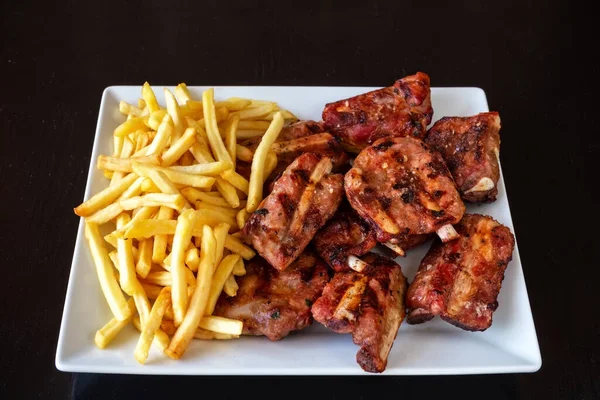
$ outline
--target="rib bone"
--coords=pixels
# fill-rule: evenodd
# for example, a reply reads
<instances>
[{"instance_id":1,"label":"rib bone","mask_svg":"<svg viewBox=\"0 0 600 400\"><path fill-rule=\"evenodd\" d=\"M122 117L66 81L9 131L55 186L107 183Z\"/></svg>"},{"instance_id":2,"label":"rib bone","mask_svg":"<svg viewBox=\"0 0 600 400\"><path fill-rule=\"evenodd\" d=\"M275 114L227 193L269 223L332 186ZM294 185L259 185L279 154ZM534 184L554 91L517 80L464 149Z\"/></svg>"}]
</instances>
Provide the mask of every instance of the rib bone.
<instances>
[{"instance_id":1,"label":"rib bone","mask_svg":"<svg viewBox=\"0 0 600 400\"><path fill-rule=\"evenodd\" d=\"M395 244L390 241L388 241L382 244L389 248L393 251L398 255L403 257L405 256L405 252L404 251L399 245Z\"/></svg>"},{"instance_id":2,"label":"rib bone","mask_svg":"<svg viewBox=\"0 0 600 400\"><path fill-rule=\"evenodd\" d=\"M479 191L487 191L493 189L495 185L493 181L489 178L488 177L484 177L479 180L479 182L470 189L466 191L465 192L465 193L469 193Z\"/></svg>"},{"instance_id":3,"label":"rib bone","mask_svg":"<svg viewBox=\"0 0 600 400\"><path fill-rule=\"evenodd\" d=\"M436 232L440 238L442 242L446 243L447 242L454 239L458 238L460 235L459 235L451 224L447 224L438 229Z\"/></svg>"},{"instance_id":4,"label":"rib bone","mask_svg":"<svg viewBox=\"0 0 600 400\"><path fill-rule=\"evenodd\" d=\"M368 264L357 257L351 254L348 258L348 266L352 269L357 272L362 272L368 265Z\"/></svg>"}]
</instances>

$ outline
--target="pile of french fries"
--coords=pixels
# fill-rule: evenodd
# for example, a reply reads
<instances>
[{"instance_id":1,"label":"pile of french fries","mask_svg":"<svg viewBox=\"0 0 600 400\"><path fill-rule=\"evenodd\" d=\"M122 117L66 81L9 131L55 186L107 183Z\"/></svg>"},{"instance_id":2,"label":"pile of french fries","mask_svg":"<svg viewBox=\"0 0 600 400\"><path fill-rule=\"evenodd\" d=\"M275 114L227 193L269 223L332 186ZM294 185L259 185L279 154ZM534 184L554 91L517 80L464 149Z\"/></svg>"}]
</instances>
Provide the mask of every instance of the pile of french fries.
<instances>
[{"instance_id":1,"label":"pile of french fries","mask_svg":"<svg viewBox=\"0 0 600 400\"><path fill-rule=\"evenodd\" d=\"M126 325L132 323L140 332L134 355L138 362L145 363L152 343L165 354L175 360L182 356L192 339L230 339L240 337L243 327L242 322L212 315L221 292L235 297L238 287L235 277L245 275L244 261L252 258L256 252L241 241L239 231L262 199L262 188L265 180L277 165L277 156L270 150L284 124L298 119L288 111L281 109L273 102L236 98L215 102L213 88L203 92L201 100L193 100L185 83L178 85L174 92L164 89L166 108L159 105L152 87L145 82L137 106L121 101L119 109L128 119L115 129L113 155L99 157L96 164L110 180L109 186L74 209L78 216L85 218L85 233L94 261L102 291L114 317L95 333L95 345L104 349ZM252 163L249 181L235 171L237 159ZM240 145L238 140L261 136L259 145L254 151ZM112 231L103 237L98 227L107 223Z\"/></svg>"}]
</instances>

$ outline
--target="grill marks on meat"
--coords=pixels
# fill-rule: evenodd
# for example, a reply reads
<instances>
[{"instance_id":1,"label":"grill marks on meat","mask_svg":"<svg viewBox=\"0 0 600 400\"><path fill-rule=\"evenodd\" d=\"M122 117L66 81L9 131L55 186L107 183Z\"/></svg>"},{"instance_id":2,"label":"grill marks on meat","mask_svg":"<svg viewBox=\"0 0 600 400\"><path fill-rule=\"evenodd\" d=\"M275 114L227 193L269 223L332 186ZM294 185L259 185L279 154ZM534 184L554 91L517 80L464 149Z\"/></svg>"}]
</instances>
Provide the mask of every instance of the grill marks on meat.
<instances>
[{"instance_id":1,"label":"grill marks on meat","mask_svg":"<svg viewBox=\"0 0 600 400\"><path fill-rule=\"evenodd\" d=\"M407 283L399 265L392 260L372 253L361 258L370 265L361 273L353 271L337 272L325 288L322 295L312 307L314 319L338 333L352 333L354 343L361 347L357 354L357 363L367 372L381 372L385 370L388 356L399 328L405 316L404 300Z\"/></svg>"},{"instance_id":2,"label":"grill marks on meat","mask_svg":"<svg viewBox=\"0 0 600 400\"><path fill-rule=\"evenodd\" d=\"M329 158L312 153L305 153L295 160L275 183L273 190L261 203L256 211L251 215L242 231L243 238L250 244L276 269L283 270L294 261L306 247L315 234L334 214L342 198L342 175L330 173L332 167Z\"/></svg>"},{"instance_id":3,"label":"grill marks on meat","mask_svg":"<svg viewBox=\"0 0 600 400\"><path fill-rule=\"evenodd\" d=\"M356 157L353 166L345 176L345 189L348 200L361 217L368 221L374 229L379 242L386 242L391 239L400 240L407 235L422 235L434 232L444 225L457 223L464 213L465 207L456 189L450 173L440 155L432 151L420 140L408 137L382 138L365 149Z\"/></svg>"},{"instance_id":4,"label":"grill marks on meat","mask_svg":"<svg viewBox=\"0 0 600 400\"><path fill-rule=\"evenodd\" d=\"M409 309L408 322L412 324L424 322L438 315L447 322L469 331L483 331L492 325L492 315L498 305L497 299L507 265L511 260L514 247L514 238L510 230L490 217L476 214L471 215L467 214L455 228L460 235L458 239L445 244L436 241L421 263L415 278L407 292L407 305Z\"/></svg>"},{"instance_id":5,"label":"grill marks on meat","mask_svg":"<svg viewBox=\"0 0 600 400\"><path fill-rule=\"evenodd\" d=\"M329 278L325 263L311 252L304 252L284 271L278 271L274 269L263 259L255 256L246 266L246 275L237 278L239 288L236 296L232 297L222 294L216 306L214 315L237 319L243 321L243 335L265 335L271 340L280 340L292 331L303 329L312 324L311 306L321 294Z\"/></svg>"},{"instance_id":6,"label":"grill marks on meat","mask_svg":"<svg viewBox=\"0 0 600 400\"><path fill-rule=\"evenodd\" d=\"M313 242L314 247L321 257L336 271L346 271L349 269L348 264L348 256L352 255L357 256L361 256L371 250L377 244L374 233L368 224L363 220L348 206L347 207L341 206L337 213L328 222L315 236Z\"/></svg>"},{"instance_id":7,"label":"grill marks on meat","mask_svg":"<svg viewBox=\"0 0 600 400\"><path fill-rule=\"evenodd\" d=\"M498 190L497 185L499 178L499 167L498 160L500 141L499 133L501 126L500 118L498 112L488 112L469 117L445 117L436 122L429 131L425 142L441 154L445 160L450 170L463 199L472 202L492 202L496 200Z\"/></svg>"},{"instance_id":8,"label":"grill marks on meat","mask_svg":"<svg viewBox=\"0 0 600 400\"><path fill-rule=\"evenodd\" d=\"M324 109L322 116L326 129L341 139L346 150L356 153L380 138L390 136L408 136L423 138L433 115L430 97L430 80L427 74L419 72L417 74L405 77L395 82L393 86L388 87L356 96L351 98L327 104Z\"/></svg>"}]
</instances>

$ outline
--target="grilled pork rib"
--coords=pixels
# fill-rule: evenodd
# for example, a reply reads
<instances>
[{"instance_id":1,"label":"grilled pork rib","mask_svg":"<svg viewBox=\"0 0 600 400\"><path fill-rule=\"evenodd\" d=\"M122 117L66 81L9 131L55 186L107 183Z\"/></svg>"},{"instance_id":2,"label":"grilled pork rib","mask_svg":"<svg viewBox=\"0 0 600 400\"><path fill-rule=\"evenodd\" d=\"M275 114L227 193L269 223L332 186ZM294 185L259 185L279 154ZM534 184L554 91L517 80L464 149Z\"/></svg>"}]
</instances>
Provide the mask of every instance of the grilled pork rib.
<instances>
[{"instance_id":1,"label":"grilled pork rib","mask_svg":"<svg viewBox=\"0 0 600 400\"><path fill-rule=\"evenodd\" d=\"M280 340L292 331L303 329L312 324L311 306L321 294L324 287L329 279L325 263L309 250L300 255L293 264L284 271L278 271L274 269L263 259L257 256L246 264L246 275L236 278L239 288L236 297L230 297L223 293L219 299L214 314L243 321L243 335L265 335L271 340Z\"/></svg>"},{"instance_id":2,"label":"grilled pork rib","mask_svg":"<svg viewBox=\"0 0 600 400\"><path fill-rule=\"evenodd\" d=\"M498 161L500 141L499 131L502 126L498 112L487 112L469 117L445 117L436 122L427 134L426 143L442 155L455 181L463 200L471 202L494 202L498 191L497 186L499 178L499 165Z\"/></svg>"},{"instance_id":3,"label":"grilled pork rib","mask_svg":"<svg viewBox=\"0 0 600 400\"><path fill-rule=\"evenodd\" d=\"M458 222L465 211L465 207L456 189L450 173L440 155L432 151L420 140L408 137L382 138L365 149L354 160L353 168L345 175L345 189L348 200L361 217L368 221L374 229L379 242L399 242L408 235L422 235L434 232L444 226Z\"/></svg>"},{"instance_id":4,"label":"grilled pork rib","mask_svg":"<svg viewBox=\"0 0 600 400\"><path fill-rule=\"evenodd\" d=\"M505 269L511 259L514 246L514 238L509 229L488 216L467 213L455 227L461 237L444 245L437 240L422 261L415 277L407 292L407 305L409 309L408 322L414 324L427 321L438 315L447 322L469 331L483 331L492 325L492 315L498 306L497 297L500 291Z\"/></svg>"},{"instance_id":5,"label":"grilled pork rib","mask_svg":"<svg viewBox=\"0 0 600 400\"><path fill-rule=\"evenodd\" d=\"M385 370L388 356L399 328L405 316L405 308L404 299L407 283L399 265L392 260L370 252L361 259L370 265L361 273L353 271L337 272L325 288L322 295L311 308L315 320L338 333L352 333L354 343L361 347L357 354L357 363L367 372L381 372Z\"/></svg>"},{"instance_id":6,"label":"grilled pork rib","mask_svg":"<svg viewBox=\"0 0 600 400\"><path fill-rule=\"evenodd\" d=\"M306 152L291 163L279 179L275 182L273 190L260 204L258 208L249 218L242 231L242 237L250 244L276 269L284 271L306 247L315 234L335 212L341 200L343 191L342 185L343 177L339 174L331 174L332 163L328 157Z\"/></svg>"},{"instance_id":7,"label":"grilled pork rib","mask_svg":"<svg viewBox=\"0 0 600 400\"><path fill-rule=\"evenodd\" d=\"M346 202L337 210L337 212L315 236L313 240L313 246L322 258L336 271L345 271L349 269L348 264L348 257L352 255L355 256L361 256L371 250L377 243L374 232L367 223L358 216Z\"/></svg>"},{"instance_id":8,"label":"grilled pork rib","mask_svg":"<svg viewBox=\"0 0 600 400\"><path fill-rule=\"evenodd\" d=\"M395 82L393 86L388 87L363 94L347 99L327 104L323 111L322 116L326 130L338 137L347 151L356 153L380 138L390 136L410 136L422 138L425 134L433 114L430 97L430 80L427 74L419 72L417 74L405 77Z\"/></svg>"}]
</instances>

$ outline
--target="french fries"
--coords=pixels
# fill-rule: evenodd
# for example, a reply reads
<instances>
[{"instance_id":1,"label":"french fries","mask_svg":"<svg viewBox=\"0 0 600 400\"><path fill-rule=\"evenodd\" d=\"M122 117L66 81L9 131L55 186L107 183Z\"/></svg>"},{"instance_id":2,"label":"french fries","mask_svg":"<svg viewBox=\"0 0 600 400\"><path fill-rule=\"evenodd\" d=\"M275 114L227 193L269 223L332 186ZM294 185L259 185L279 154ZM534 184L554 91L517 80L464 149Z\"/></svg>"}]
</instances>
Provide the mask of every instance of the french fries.
<instances>
[{"instance_id":1,"label":"french fries","mask_svg":"<svg viewBox=\"0 0 600 400\"><path fill-rule=\"evenodd\" d=\"M110 181L106 188L96 193L74 209L75 214L85 219L85 233L102 292L114 317L95 333L94 342L98 348L106 348L122 329L132 323L140 333L133 356L142 364L148 361L149 347L153 344L169 357L179 359L193 340L236 339L244 329L241 321L211 315L222 292L235 297L239 288L235 278L246 274L244 261L256 256L255 251L241 241L240 230L262 199L262 186L277 164L277 154L283 146L273 145L285 122L298 118L269 101L237 98L215 101L213 89L204 91L201 99L194 99L192 91L183 82L172 91L164 89L164 104L160 104L151 86L146 82L137 101L120 101L117 110L127 118L113 130L113 152L97 157L97 166ZM253 164L249 181L236 170L236 160ZM240 145L237 140L249 137L261 137L256 150ZM100 225L116 223L105 237L100 236Z\"/></svg>"}]
</instances>

